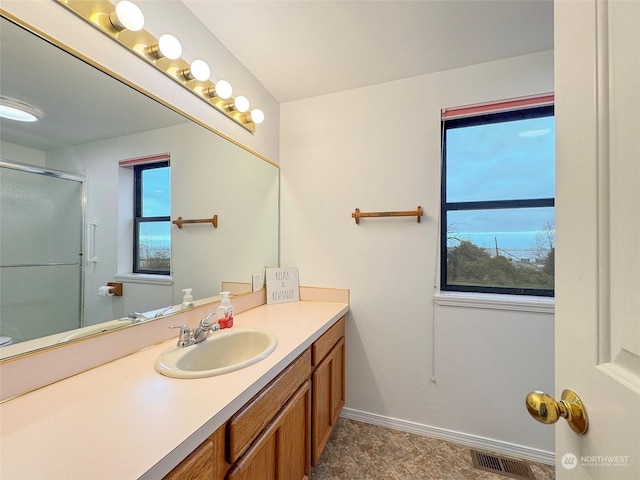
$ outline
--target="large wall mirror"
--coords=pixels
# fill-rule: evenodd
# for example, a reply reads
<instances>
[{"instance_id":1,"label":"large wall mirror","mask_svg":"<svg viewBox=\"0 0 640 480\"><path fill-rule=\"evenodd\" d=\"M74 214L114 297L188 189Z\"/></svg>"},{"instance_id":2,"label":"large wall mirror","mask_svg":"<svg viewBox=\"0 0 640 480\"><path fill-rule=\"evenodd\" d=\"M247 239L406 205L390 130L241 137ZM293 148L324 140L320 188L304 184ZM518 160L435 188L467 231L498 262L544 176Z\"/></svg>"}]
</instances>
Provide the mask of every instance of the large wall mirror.
<instances>
[{"instance_id":1,"label":"large wall mirror","mask_svg":"<svg viewBox=\"0 0 640 480\"><path fill-rule=\"evenodd\" d=\"M0 96L32 105L42 113L40 121L27 123L1 119L0 290L0 358L5 359L81 336L77 332L97 332L130 324L132 312L146 312L144 320L157 314L178 311L184 289L191 288L195 300L218 296L224 282L250 283L253 274L278 264L278 219L279 167L138 91L3 16L0 27ZM218 227L208 224L171 225L169 234L154 239L170 252L170 275L132 275L133 243L133 168L127 160L160 155L170 161L170 192L157 192L170 198L170 218L205 219L218 215ZM109 282L123 283L123 296L102 296L97 293Z\"/></svg>"}]
</instances>

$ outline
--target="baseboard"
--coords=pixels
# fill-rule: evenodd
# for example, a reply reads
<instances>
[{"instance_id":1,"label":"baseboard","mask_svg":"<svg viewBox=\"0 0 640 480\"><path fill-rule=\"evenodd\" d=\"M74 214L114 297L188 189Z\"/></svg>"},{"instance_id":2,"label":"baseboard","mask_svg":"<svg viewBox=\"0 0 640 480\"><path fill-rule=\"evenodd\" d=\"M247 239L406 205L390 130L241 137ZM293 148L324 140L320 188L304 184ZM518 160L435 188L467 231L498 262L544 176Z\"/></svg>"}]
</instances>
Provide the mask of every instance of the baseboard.
<instances>
[{"instance_id":1,"label":"baseboard","mask_svg":"<svg viewBox=\"0 0 640 480\"><path fill-rule=\"evenodd\" d=\"M341 417L398 430L439 439L491 452L550 465L555 465L555 453L500 441L464 433L397 419L347 408L342 410Z\"/></svg>"}]
</instances>

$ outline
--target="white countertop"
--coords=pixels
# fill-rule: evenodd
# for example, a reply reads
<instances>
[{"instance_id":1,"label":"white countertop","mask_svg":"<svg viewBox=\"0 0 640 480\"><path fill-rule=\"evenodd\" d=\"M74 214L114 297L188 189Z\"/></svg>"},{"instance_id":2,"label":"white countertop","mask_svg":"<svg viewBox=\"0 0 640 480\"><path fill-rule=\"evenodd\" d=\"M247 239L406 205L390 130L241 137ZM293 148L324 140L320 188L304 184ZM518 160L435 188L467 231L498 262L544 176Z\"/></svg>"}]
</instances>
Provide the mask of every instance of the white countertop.
<instances>
[{"instance_id":1,"label":"white countertop","mask_svg":"<svg viewBox=\"0 0 640 480\"><path fill-rule=\"evenodd\" d=\"M154 370L154 362L162 352L176 343L176 338L0 404L0 475L1 479L70 480L161 478L221 425L342 316L348 311L348 303L301 302L262 306L234 316L234 327L247 327L271 330L278 337L278 346L270 356L258 363L239 371L220 376L201 379L173 379L161 375Z\"/></svg>"}]
</instances>

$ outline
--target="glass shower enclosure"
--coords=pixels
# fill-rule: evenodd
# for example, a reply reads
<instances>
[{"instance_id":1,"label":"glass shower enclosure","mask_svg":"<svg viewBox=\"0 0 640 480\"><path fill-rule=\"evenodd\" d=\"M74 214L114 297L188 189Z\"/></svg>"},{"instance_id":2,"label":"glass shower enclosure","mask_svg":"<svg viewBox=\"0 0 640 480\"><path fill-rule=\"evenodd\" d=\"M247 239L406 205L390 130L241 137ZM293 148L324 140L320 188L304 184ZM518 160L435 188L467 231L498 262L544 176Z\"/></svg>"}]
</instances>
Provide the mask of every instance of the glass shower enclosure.
<instances>
[{"instance_id":1,"label":"glass shower enclosure","mask_svg":"<svg viewBox=\"0 0 640 480\"><path fill-rule=\"evenodd\" d=\"M85 179L81 176L1 160L0 165L0 335L5 342L17 343L78 328L83 325L83 287L84 283L83 254L84 239L83 235L85 195Z\"/></svg>"}]
</instances>

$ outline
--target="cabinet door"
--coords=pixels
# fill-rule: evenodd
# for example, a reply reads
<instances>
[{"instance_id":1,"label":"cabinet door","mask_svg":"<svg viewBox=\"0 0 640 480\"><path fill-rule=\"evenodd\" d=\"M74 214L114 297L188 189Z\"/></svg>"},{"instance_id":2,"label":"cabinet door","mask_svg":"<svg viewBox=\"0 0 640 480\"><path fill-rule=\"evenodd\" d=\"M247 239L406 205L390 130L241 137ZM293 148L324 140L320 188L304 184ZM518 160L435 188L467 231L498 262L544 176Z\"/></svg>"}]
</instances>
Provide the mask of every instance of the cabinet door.
<instances>
[{"instance_id":1,"label":"cabinet door","mask_svg":"<svg viewBox=\"0 0 640 480\"><path fill-rule=\"evenodd\" d=\"M312 466L316 465L322 453L345 402L345 373L344 369L345 347L345 341L342 337L332 350L318 366L312 376L313 387L312 400Z\"/></svg>"},{"instance_id":2,"label":"cabinet door","mask_svg":"<svg viewBox=\"0 0 640 480\"><path fill-rule=\"evenodd\" d=\"M292 396L305 381L309 379L311 368L311 354L308 349L301 355L265 388L233 416L228 423L228 445L227 458L230 463L235 463L246 451L259 434L274 420L275 416L285 405Z\"/></svg>"},{"instance_id":3,"label":"cabinet door","mask_svg":"<svg viewBox=\"0 0 640 480\"><path fill-rule=\"evenodd\" d=\"M203 443L186 458L163 479L166 480L212 480L214 477L213 461L214 453L214 443L210 438Z\"/></svg>"},{"instance_id":4,"label":"cabinet door","mask_svg":"<svg viewBox=\"0 0 640 480\"><path fill-rule=\"evenodd\" d=\"M311 434L311 389L310 384L308 380L292 401L289 409L283 416L277 434L277 478L281 480L301 480L310 478L311 466L310 450Z\"/></svg>"},{"instance_id":5,"label":"cabinet door","mask_svg":"<svg viewBox=\"0 0 640 480\"><path fill-rule=\"evenodd\" d=\"M308 381L300 387L273 421L255 441L229 472L227 480L304 480L310 478L310 407L311 402L310 393L310 385Z\"/></svg>"},{"instance_id":6,"label":"cabinet door","mask_svg":"<svg viewBox=\"0 0 640 480\"><path fill-rule=\"evenodd\" d=\"M269 431L259 438L251 449L238 462L235 467L231 469L228 475L228 480L251 480L255 479L272 480L276 480L276 461L275 457L276 451L276 431Z\"/></svg>"},{"instance_id":7,"label":"cabinet door","mask_svg":"<svg viewBox=\"0 0 640 480\"><path fill-rule=\"evenodd\" d=\"M225 459L225 426L223 425L198 447L167 475L163 480L223 480L229 466Z\"/></svg>"}]
</instances>

